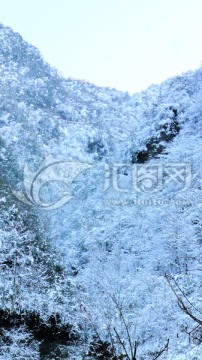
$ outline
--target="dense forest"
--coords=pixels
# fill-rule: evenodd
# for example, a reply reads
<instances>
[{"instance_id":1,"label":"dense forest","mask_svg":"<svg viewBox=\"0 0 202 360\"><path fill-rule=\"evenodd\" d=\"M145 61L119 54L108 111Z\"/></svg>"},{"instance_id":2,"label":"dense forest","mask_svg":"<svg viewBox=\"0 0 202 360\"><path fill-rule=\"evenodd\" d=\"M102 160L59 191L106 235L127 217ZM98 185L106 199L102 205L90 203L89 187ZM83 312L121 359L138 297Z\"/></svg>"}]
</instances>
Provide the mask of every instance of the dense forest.
<instances>
[{"instance_id":1,"label":"dense forest","mask_svg":"<svg viewBox=\"0 0 202 360\"><path fill-rule=\"evenodd\" d=\"M56 359L147 360L163 359L174 360L200 360L202 337L202 295L201 291L202 259L201 157L202 141L202 68L169 79L158 85L153 85L144 91L133 95L108 88L98 87L87 82L63 77L45 62L36 48L25 42L19 34L0 24L0 265L0 360Z\"/></svg>"}]
</instances>

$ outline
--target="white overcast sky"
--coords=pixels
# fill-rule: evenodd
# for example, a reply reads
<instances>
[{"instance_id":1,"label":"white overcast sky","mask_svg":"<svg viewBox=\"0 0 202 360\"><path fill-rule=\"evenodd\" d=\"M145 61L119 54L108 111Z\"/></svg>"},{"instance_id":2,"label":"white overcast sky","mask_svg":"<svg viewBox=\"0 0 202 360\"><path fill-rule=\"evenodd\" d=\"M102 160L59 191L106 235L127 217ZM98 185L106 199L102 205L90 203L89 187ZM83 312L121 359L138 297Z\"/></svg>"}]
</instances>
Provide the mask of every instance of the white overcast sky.
<instances>
[{"instance_id":1,"label":"white overcast sky","mask_svg":"<svg viewBox=\"0 0 202 360\"><path fill-rule=\"evenodd\" d=\"M185 71L199 67L202 63L202 0L0 0L0 22L11 27L22 35L25 40L38 47L45 59L59 70L64 76L85 79L98 85L114 87L118 89L132 93L145 88L152 83L157 83L171 76L179 74Z\"/></svg>"}]
</instances>

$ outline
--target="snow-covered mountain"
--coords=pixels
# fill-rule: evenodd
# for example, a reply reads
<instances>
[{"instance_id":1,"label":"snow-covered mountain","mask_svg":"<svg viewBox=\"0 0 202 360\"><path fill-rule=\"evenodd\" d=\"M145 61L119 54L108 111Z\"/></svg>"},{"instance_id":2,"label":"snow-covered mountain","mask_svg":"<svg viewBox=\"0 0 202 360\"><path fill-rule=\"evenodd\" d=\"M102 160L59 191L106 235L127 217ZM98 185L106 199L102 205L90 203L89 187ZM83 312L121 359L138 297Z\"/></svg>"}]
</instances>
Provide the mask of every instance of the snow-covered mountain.
<instances>
[{"instance_id":1,"label":"snow-covered mountain","mask_svg":"<svg viewBox=\"0 0 202 360\"><path fill-rule=\"evenodd\" d=\"M114 359L143 360L147 359L200 360L200 346L202 337L201 282L202 261L201 250L201 169L202 69L169 79L159 85L153 85L143 92L130 96L114 89L98 87L84 81L63 78L43 60L37 49L27 43L9 28L0 24L0 158L1 173L0 202L1 206L0 223L0 359Z\"/></svg>"}]
</instances>

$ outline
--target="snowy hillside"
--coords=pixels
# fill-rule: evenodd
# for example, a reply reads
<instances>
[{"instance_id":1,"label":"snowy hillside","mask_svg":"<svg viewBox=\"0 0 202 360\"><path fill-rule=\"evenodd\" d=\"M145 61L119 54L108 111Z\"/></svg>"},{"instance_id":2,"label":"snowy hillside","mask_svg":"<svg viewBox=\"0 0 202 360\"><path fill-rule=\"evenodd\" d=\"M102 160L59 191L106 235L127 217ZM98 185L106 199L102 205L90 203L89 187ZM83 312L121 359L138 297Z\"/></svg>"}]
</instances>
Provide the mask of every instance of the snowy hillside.
<instances>
[{"instance_id":1,"label":"snowy hillside","mask_svg":"<svg viewBox=\"0 0 202 360\"><path fill-rule=\"evenodd\" d=\"M105 359L152 360L156 359L183 360L200 360L202 337L202 296L201 289L202 259L201 157L202 141L202 69L169 79L159 85L153 85L143 92L130 96L114 89L97 87L84 81L63 78L43 60L37 49L25 42L20 35L0 24L0 203L0 359Z\"/></svg>"}]
</instances>

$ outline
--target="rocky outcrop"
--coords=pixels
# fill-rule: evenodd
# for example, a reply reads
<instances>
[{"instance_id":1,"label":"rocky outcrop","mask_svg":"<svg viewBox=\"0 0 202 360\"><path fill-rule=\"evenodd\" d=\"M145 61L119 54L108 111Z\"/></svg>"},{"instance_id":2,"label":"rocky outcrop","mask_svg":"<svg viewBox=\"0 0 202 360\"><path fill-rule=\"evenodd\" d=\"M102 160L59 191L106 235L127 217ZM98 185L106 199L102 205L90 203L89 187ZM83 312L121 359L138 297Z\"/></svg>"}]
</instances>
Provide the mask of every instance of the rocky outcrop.
<instances>
[{"instance_id":1,"label":"rocky outcrop","mask_svg":"<svg viewBox=\"0 0 202 360\"><path fill-rule=\"evenodd\" d=\"M172 141L174 137L178 134L180 130L180 126L178 120L177 121L178 113L177 108L171 107L170 106L169 110L172 110L173 114L172 120L171 118L170 121L166 122L162 125L160 125L158 130L159 134L158 136L150 138L145 144L146 148L146 149L140 151L133 154L132 155L132 164L137 163L143 164L143 163L147 162L150 158L154 158L158 156L160 154L165 151L166 147L166 143Z\"/></svg>"}]
</instances>

